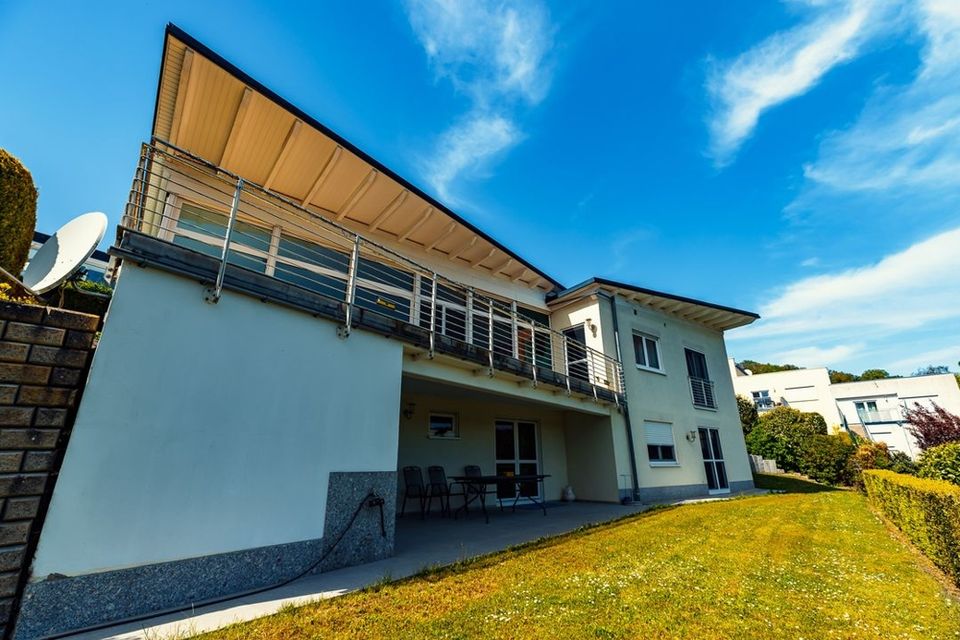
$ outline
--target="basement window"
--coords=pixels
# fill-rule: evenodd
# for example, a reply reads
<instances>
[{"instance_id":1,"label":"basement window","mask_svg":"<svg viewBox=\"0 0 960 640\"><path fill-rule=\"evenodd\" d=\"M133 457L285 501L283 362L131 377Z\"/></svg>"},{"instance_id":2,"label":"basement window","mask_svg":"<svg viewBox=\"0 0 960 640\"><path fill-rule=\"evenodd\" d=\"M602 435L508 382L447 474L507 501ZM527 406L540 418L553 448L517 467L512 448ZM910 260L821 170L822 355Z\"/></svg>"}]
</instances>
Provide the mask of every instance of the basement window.
<instances>
[{"instance_id":1,"label":"basement window","mask_svg":"<svg viewBox=\"0 0 960 640\"><path fill-rule=\"evenodd\" d=\"M428 436L433 439L455 439L459 438L459 432L457 415L448 413L435 413L431 412L429 415L428 428Z\"/></svg>"}]
</instances>

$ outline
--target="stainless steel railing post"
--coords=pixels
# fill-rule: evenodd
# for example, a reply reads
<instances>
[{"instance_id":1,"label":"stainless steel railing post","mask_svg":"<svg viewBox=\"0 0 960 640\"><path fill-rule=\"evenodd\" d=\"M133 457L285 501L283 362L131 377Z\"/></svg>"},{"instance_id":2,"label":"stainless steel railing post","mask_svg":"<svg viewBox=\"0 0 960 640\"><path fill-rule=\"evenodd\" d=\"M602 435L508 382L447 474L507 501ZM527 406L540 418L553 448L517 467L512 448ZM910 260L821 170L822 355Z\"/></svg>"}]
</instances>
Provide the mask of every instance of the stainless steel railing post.
<instances>
[{"instance_id":1,"label":"stainless steel railing post","mask_svg":"<svg viewBox=\"0 0 960 640\"><path fill-rule=\"evenodd\" d=\"M434 356L436 340L436 320L437 298L438 283L437 282L437 273L433 271L432 276L430 311L430 346L428 356L431 360Z\"/></svg>"},{"instance_id":2,"label":"stainless steel railing post","mask_svg":"<svg viewBox=\"0 0 960 640\"><path fill-rule=\"evenodd\" d=\"M348 269L348 273L347 286L345 294L345 321L343 326L338 329L338 336L342 338L347 338L350 334L352 328L354 304L355 300L357 274L361 241L361 236L355 236Z\"/></svg>"},{"instance_id":3,"label":"stainless steel railing post","mask_svg":"<svg viewBox=\"0 0 960 640\"><path fill-rule=\"evenodd\" d=\"M226 229L220 264L214 287L208 288L204 299L209 303L214 304L218 303L221 296L224 277L231 243L241 197L245 181L241 178L237 178L236 184Z\"/></svg>"}]
</instances>

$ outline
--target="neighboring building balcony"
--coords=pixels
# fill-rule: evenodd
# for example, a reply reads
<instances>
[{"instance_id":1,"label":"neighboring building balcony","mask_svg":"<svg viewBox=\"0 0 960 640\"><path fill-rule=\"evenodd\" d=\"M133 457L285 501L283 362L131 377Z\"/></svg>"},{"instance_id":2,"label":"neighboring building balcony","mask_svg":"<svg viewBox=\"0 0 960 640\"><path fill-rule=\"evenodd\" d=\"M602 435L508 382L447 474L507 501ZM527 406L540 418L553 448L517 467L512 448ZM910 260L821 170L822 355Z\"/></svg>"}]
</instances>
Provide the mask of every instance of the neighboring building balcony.
<instances>
[{"instance_id":1,"label":"neighboring building balcony","mask_svg":"<svg viewBox=\"0 0 960 640\"><path fill-rule=\"evenodd\" d=\"M887 409L871 410L863 409L857 411L861 424L898 423L904 421L903 412L898 409Z\"/></svg>"},{"instance_id":2,"label":"neighboring building balcony","mask_svg":"<svg viewBox=\"0 0 960 640\"><path fill-rule=\"evenodd\" d=\"M717 409L714 391L714 382L708 379L690 376L689 380L691 395L694 406L700 408Z\"/></svg>"},{"instance_id":3,"label":"neighboring building balcony","mask_svg":"<svg viewBox=\"0 0 960 640\"><path fill-rule=\"evenodd\" d=\"M128 261L147 264L199 280L208 285L206 300L216 302L224 288L302 310L338 323L342 338L358 328L395 338L428 357L439 355L467 362L492 375L496 372L569 394L617 404L625 402L621 362L551 329L547 313L455 281L371 239L362 236L280 194L267 190L169 144L143 145L140 163L113 253ZM708 392L712 403L712 383Z\"/></svg>"},{"instance_id":4,"label":"neighboring building balcony","mask_svg":"<svg viewBox=\"0 0 960 640\"><path fill-rule=\"evenodd\" d=\"M758 412L763 412L771 410L777 406L775 401L771 398L767 397L760 398L755 398L754 402Z\"/></svg>"}]
</instances>

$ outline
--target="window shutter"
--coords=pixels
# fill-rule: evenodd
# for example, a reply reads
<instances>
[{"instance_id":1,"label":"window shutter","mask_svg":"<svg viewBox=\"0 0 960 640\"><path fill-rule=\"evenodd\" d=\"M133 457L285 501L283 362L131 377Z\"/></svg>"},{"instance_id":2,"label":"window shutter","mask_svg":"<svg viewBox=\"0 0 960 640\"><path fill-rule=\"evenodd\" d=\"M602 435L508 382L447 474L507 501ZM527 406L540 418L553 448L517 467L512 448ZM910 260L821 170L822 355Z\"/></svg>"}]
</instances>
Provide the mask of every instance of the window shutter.
<instances>
[{"instance_id":1,"label":"window shutter","mask_svg":"<svg viewBox=\"0 0 960 640\"><path fill-rule=\"evenodd\" d=\"M644 422L645 433L647 444L652 445L660 445L673 446L674 442L672 424L659 422Z\"/></svg>"}]
</instances>

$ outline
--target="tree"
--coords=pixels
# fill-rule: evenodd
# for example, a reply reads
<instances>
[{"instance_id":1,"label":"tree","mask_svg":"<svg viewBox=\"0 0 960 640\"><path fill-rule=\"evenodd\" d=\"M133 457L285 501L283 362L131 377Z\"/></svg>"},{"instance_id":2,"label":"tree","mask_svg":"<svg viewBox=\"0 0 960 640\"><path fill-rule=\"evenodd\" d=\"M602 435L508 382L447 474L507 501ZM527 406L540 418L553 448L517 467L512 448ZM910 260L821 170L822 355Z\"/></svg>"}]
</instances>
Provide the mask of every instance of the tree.
<instances>
[{"instance_id":1,"label":"tree","mask_svg":"<svg viewBox=\"0 0 960 640\"><path fill-rule=\"evenodd\" d=\"M0 148L0 267L15 275L19 275L27 260L36 222L37 191L30 173L18 159Z\"/></svg>"},{"instance_id":2,"label":"tree","mask_svg":"<svg viewBox=\"0 0 960 640\"><path fill-rule=\"evenodd\" d=\"M855 382L861 378L845 371L837 371L833 369L829 369L830 379L830 384L839 384L843 382Z\"/></svg>"},{"instance_id":3,"label":"tree","mask_svg":"<svg viewBox=\"0 0 960 640\"><path fill-rule=\"evenodd\" d=\"M918 369L911 375L916 376L920 376L935 375L949 373L949 368L944 365L930 365Z\"/></svg>"},{"instance_id":4,"label":"tree","mask_svg":"<svg viewBox=\"0 0 960 640\"><path fill-rule=\"evenodd\" d=\"M780 365L769 363L765 363L749 360L744 360L739 363L740 367L750 370L754 374L759 374L783 371L798 370L799 367L789 364Z\"/></svg>"},{"instance_id":5,"label":"tree","mask_svg":"<svg viewBox=\"0 0 960 640\"><path fill-rule=\"evenodd\" d=\"M816 413L805 413L793 408L780 406L764 413L746 437L747 448L750 453L776 460L779 466L788 471L800 471L806 441L816 434L826 435L828 430L824 418Z\"/></svg>"},{"instance_id":6,"label":"tree","mask_svg":"<svg viewBox=\"0 0 960 640\"><path fill-rule=\"evenodd\" d=\"M931 409L915 403L913 408L906 411L905 417L909 431L917 441L921 449L925 450L943 444L953 442L960 442L960 416L955 415L944 409L935 403Z\"/></svg>"},{"instance_id":7,"label":"tree","mask_svg":"<svg viewBox=\"0 0 960 640\"><path fill-rule=\"evenodd\" d=\"M754 402L747 398L741 395L736 396L742 430L744 434L749 434L757 423L759 418L758 411Z\"/></svg>"},{"instance_id":8,"label":"tree","mask_svg":"<svg viewBox=\"0 0 960 640\"><path fill-rule=\"evenodd\" d=\"M834 485L849 484L850 480L850 470L849 461L856 448L848 434L842 433L833 435L814 434L805 440L802 447L802 456L800 464L800 471L815 481Z\"/></svg>"},{"instance_id":9,"label":"tree","mask_svg":"<svg viewBox=\"0 0 960 640\"><path fill-rule=\"evenodd\" d=\"M875 380L891 378L892 377L888 371L881 369L867 369L859 376L859 380Z\"/></svg>"}]
</instances>

